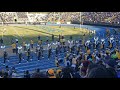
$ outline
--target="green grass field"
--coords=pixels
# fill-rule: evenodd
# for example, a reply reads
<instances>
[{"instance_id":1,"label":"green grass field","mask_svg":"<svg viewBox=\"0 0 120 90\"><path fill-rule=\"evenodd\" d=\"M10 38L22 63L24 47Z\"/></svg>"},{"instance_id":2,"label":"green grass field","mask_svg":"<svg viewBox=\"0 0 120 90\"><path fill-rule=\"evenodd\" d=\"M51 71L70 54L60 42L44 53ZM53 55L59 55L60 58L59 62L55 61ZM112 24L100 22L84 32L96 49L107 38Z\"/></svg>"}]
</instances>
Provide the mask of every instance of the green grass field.
<instances>
[{"instance_id":1,"label":"green grass field","mask_svg":"<svg viewBox=\"0 0 120 90\"><path fill-rule=\"evenodd\" d=\"M51 35L54 34L55 36L55 40L59 39L58 38L58 35L61 34L63 34L65 37L65 39L69 39L69 38L72 34L74 40L75 39L81 37L82 37L83 34L86 34L86 38L90 37L89 36L89 31L85 29L79 28L70 27L62 26L60 29L59 26L0 26L0 38L3 37L5 45L11 45L11 41L12 37L14 39L18 38L20 44L21 43L24 41L27 41L29 44L29 42L31 39L34 40L35 44L37 42L37 38L39 34L44 42L45 39L46 41L46 36L48 36L51 41ZM3 29L6 28L6 30Z\"/></svg>"}]
</instances>

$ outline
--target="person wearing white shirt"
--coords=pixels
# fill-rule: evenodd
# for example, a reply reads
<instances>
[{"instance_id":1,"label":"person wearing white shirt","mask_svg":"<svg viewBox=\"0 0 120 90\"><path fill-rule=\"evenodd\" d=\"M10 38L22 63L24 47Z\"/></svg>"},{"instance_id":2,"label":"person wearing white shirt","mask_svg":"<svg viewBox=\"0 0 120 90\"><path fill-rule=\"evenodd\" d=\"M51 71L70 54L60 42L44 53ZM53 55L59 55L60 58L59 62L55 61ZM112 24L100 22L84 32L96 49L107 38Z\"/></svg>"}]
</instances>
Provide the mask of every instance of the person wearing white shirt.
<instances>
[{"instance_id":1,"label":"person wearing white shirt","mask_svg":"<svg viewBox=\"0 0 120 90\"><path fill-rule=\"evenodd\" d=\"M16 43L18 43L18 39L15 39Z\"/></svg>"}]
</instances>

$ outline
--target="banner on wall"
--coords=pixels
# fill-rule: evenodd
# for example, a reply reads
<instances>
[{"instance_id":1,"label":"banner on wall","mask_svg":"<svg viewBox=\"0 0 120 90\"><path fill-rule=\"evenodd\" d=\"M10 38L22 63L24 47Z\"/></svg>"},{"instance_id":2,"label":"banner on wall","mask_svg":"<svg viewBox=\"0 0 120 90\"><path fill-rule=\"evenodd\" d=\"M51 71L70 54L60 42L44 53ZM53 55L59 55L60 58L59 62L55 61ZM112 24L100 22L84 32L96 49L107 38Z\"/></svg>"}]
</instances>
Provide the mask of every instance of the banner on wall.
<instances>
[{"instance_id":1,"label":"banner on wall","mask_svg":"<svg viewBox=\"0 0 120 90\"><path fill-rule=\"evenodd\" d=\"M57 24L61 24L61 22L57 22Z\"/></svg>"},{"instance_id":2,"label":"banner on wall","mask_svg":"<svg viewBox=\"0 0 120 90\"><path fill-rule=\"evenodd\" d=\"M71 22L67 22L67 24L71 24Z\"/></svg>"}]
</instances>

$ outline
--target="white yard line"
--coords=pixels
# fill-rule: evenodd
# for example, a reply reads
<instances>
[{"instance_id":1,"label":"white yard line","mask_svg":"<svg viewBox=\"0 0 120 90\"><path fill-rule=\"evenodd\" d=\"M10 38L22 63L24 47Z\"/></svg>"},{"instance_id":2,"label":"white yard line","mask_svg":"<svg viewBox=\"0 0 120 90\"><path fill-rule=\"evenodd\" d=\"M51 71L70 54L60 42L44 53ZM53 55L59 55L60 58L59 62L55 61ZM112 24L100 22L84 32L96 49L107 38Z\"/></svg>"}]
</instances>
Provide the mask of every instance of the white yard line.
<instances>
[{"instance_id":1,"label":"white yard line","mask_svg":"<svg viewBox=\"0 0 120 90\"><path fill-rule=\"evenodd\" d=\"M23 40L22 36L19 34L18 34L17 30L13 28L13 29L18 36Z\"/></svg>"}]
</instances>

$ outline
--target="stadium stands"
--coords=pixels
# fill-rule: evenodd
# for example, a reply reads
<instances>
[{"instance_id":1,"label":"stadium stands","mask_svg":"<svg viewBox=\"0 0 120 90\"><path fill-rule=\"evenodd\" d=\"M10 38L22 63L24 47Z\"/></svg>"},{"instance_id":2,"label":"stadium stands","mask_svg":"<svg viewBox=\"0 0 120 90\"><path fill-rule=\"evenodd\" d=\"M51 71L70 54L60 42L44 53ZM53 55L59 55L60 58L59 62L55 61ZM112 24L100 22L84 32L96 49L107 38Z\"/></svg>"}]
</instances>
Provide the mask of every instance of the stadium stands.
<instances>
[{"instance_id":1,"label":"stadium stands","mask_svg":"<svg viewBox=\"0 0 120 90\"><path fill-rule=\"evenodd\" d=\"M73 40L72 37L68 40L64 41L64 36L59 36L59 40L54 41L50 42L47 41L41 44L37 43L35 43L34 48L38 48L34 52L30 49L33 47L29 47L29 44L26 45L27 50L24 50L24 53L22 53L23 57L20 63L19 62L20 56L20 52L17 51L18 47L18 43L16 41L15 44L17 47L16 46L15 50L17 54L8 58L5 54L0 59L0 78L118 78L120 74L119 75L120 46L119 48L120 43L119 41L120 33L119 29L115 30L111 29L113 30L107 30L103 32L101 31L102 34L98 33L95 36L85 40L78 38L77 40ZM120 12L81 12L83 13L77 12L51 12L42 14L40 13L14 12L0 12L0 22L9 23L15 23L14 18L16 18L18 22L39 22L44 21L53 23L60 22L64 24L69 21L72 22L80 22L80 19L85 23L101 24L119 25L120 19ZM47 47L46 49L42 47ZM83 37L85 36L84 34Z\"/></svg>"},{"instance_id":2,"label":"stadium stands","mask_svg":"<svg viewBox=\"0 0 120 90\"><path fill-rule=\"evenodd\" d=\"M17 13L18 21L19 22L26 22L27 21L28 22L27 12L15 12Z\"/></svg>"},{"instance_id":3,"label":"stadium stands","mask_svg":"<svg viewBox=\"0 0 120 90\"><path fill-rule=\"evenodd\" d=\"M16 17L19 23L20 22L26 22L24 21L31 22L38 22L43 21L55 23L59 21L59 22L63 23L67 23L68 21L73 22L80 22L80 17L81 19L81 21L85 23L106 24L115 25L119 25L120 23L120 13L118 12L55 12L43 13L39 13L35 12L37 13L19 12L0 12L1 20L8 23L14 23L14 17Z\"/></svg>"}]
</instances>

